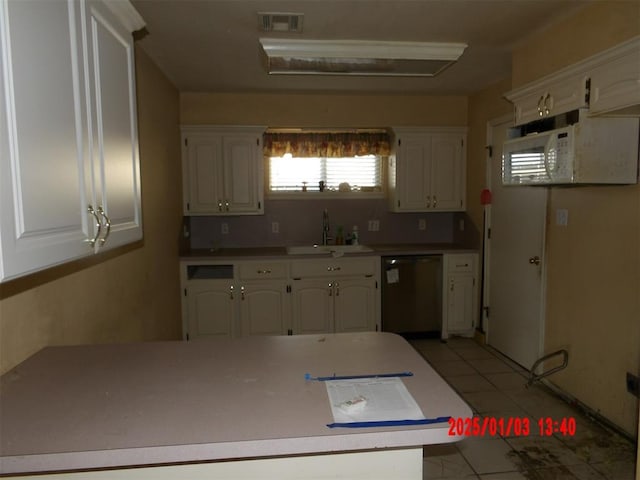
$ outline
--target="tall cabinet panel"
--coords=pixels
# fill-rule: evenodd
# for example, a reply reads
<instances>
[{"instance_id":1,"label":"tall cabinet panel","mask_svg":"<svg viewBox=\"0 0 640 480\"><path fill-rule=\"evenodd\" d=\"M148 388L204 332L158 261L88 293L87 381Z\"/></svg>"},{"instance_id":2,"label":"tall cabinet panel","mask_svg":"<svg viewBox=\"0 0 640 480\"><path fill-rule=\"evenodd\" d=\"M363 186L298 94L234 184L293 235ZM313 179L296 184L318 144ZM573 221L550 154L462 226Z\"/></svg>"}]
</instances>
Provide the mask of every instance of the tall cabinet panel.
<instances>
[{"instance_id":1,"label":"tall cabinet panel","mask_svg":"<svg viewBox=\"0 0 640 480\"><path fill-rule=\"evenodd\" d=\"M129 31L119 24L116 15L102 2L88 1L84 18L86 23L88 62L88 77L90 81L87 90L94 92L90 97L92 114L89 120L92 135L89 143L93 162L94 202L107 219L109 224L102 243L105 248L111 248L142 238L139 164L138 153L133 39Z\"/></svg>"},{"instance_id":2,"label":"tall cabinet panel","mask_svg":"<svg viewBox=\"0 0 640 480\"><path fill-rule=\"evenodd\" d=\"M93 253L86 241L92 234L90 218L81 212L87 207L88 197L84 182L84 145L83 110L85 98L81 80L81 38L76 17L78 13L72 3L41 1L2 1L0 5L0 39L2 50L0 107L0 147L1 217L0 242L2 249L1 278L10 278L53 264Z\"/></svg>"},{"instance_id":3,"label":"tall cabinet panel","mask_svg":"<svg viewBox=\"0 0 640 480\"><path fill-rule=\"evenodd\" d=\"M29 1L0 0L0 45L2 54L0 68L0 227L0 282L141 238L142 234L134 83L132 30L145 24L128 2L104 3L96 1L33 0Z\"/></svg>"}]
</instances>

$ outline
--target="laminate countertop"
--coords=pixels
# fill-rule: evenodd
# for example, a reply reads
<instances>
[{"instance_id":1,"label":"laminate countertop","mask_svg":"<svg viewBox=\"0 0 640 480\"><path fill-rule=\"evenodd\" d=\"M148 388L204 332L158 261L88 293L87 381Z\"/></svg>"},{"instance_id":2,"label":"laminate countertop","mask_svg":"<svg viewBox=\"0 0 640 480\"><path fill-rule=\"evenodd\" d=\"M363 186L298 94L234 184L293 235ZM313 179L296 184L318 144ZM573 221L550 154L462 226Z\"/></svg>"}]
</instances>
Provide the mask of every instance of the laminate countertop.
<instances>
[{"instance_id":1,"label":"laminate countertop","mask_svg":"<svg viewBox=\"0 0 640 480\"><path fill-rule=\"evenodd\" d=\"M318 254L287 254L287 247L281 246L271 247L240 247L236 248L226 247L207 249L192 249L180 253L180 261L225 260L279 259L302 258L317 258L330 257L332 253ZM368 255L385 256L416 255L436 255L458 253L478 253L477 249L455 244L375 244L367 245L371 250L364 252L349 252L343 255L348 256L364 256Z\"/></svg>"},{"instance_id":2,"label":"laminate countertop","mask_svg":"<svg viewBox=\"0 0 640 480\"><path fill-rule=\"evenodd\" d=\"M427 418L447 416L469 418L473 411L402 337L389 333L360 333L263 337L107 345L47 347L0 378L0 473L50 472L239 459L399 448L457 441L461 438L449 435L449 423L369 428L327 428L333 418L324 382L304 379L307 372L313 376L374 374L411 371L414 375L401 379Z\"/></svg>"}]
</instances>

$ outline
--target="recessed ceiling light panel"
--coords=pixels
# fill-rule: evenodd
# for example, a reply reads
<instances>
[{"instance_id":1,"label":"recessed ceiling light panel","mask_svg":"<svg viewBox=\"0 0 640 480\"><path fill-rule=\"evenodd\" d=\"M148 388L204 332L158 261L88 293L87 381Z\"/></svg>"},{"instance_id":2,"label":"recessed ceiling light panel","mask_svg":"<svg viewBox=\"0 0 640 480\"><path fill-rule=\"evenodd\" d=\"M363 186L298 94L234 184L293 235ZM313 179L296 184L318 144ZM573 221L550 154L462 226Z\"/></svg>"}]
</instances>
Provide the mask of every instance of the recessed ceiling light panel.
<instances>
[{"instance_id":1,"label":"recessed ceiling light panel","mask_svg":"<svg viewBox=\"0 0 640 480\"><path fill-rule=\"evenodd\" d=\"M384 76L434 76L458 59L468 45L460 43L391 42L347 40L343 41L323 40L272 39L261 38L260 42L266 57L267 71L272 74L361 75Z\"/></svg>"}]
</instances>

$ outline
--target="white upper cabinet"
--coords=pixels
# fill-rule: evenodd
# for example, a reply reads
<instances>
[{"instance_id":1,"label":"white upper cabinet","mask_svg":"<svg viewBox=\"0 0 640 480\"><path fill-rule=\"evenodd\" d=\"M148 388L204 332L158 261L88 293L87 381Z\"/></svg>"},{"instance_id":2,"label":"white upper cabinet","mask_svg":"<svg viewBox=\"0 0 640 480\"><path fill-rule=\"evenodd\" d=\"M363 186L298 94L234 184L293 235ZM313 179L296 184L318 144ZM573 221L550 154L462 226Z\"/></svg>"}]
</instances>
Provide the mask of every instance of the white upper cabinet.
<instances>
[{"instance_id":1,"label":"white upper cabinet","mask_svg":"<svg viewBox=\"0 0 640 480\"><path fill-rule=\"evenodd\" d=\"M598 65L591 72L590 114L621 115L629 115L640 116L640 36L628 41L599 55Z\"/></svg>"},{"instance_id":2,"label":"white upper cabinet","mask_svg":"<svg viewBox=\"0 0 640 480\"><path fill-rule=\"evenodd\" d=\"M396 129L396 152L389 159L389 194L391 210L395 212L459 211L465 211L466 172L465 149L466 129L458 128L448 129L436 128L418 130L408 130Z\"/></svg>"},{"instance_id":3,"label":"white upper cabinet","mask_svg":"<svg viewBox=\"0 0 640 480\"><path fill-rule=\"evenodd\" d=\"M103 248L112 248L142 238L142 219L140 195L140 181L137 132L136 95L133 39L130 31L123 26L114 12L98 1L87 1L84 19L86 23L87 39L88 90L93 93L89 96L91 116L88 122L90 134L88 145L92 161L93 205L103 212L109 225L102 225L106 229L99 241Z\"/></svg>"},{"instance_id":4,"label":"white upper cabinet","mask_svg":"<svg viewBox=\"0 0 640 480\"><path fill-rule=\"evenodd\" d=\"M142 237L132 38L130 32L119 24L128 14L118 15L98 2L32 0L28 1L0 0L0 44L2 52L0 83L0 247L0 280L10 279ZM138 16L132 23L143 27Z\"/></svg>"},{"instance_id":5,"label":"white upper cabinet","mask_svg":"<svg viewBox=\"0 0 640 480\"><path fill-rule=\"evenodd\" d=\"M589 115L630 116L640 116L640 37L635 37L614 47L596 54L583 60L507 93L505 97L514 104L514 115L515 125L522 125L532 121L554 116L581 108L589 108Z\"/></svg>"},{"instance_id":6,"label":"white upper cabinet","mask_svg":"<svg viewBox=\"0 0 640 480\"><path fill-rule=\"evenodd\" d=\"M569 69L547 77L541 80L510 92L505 97L514 104L515 125L522 125L533 121L550 117L588 106L588 76L585 72Z\"/></svg>"},{"instance_id":7,"label":"white upper cabinet","mask_svg":"<svg viewBox=\"0 0 640 480\"><path fill-rule=\"evenodd\" d=\"M264 213L263 196L263 160L261 147L264 128L257 127L182 127L183 157L183 191L185 215L243 215Z\"/></svg>"}]
</instances>

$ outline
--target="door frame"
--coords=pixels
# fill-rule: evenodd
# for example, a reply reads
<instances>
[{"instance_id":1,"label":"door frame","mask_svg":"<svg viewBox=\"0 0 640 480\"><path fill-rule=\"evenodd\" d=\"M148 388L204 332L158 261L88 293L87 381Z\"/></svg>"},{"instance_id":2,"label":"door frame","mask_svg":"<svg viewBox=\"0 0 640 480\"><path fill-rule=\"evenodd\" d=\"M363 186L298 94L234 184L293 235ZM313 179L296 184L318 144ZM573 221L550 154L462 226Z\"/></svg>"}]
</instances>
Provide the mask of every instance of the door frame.
<instances>
[{"instance_id":1,"label":"door frame","mask_svg":"<svg viewBox=\"0 0 640 480\"><path fill-rule=\"evenodd\" d=\"M483 240L483 286L481 315L482 329L485 336L485 342L489 344L491 323L490 316L491 244L489 233L492 223L491 211L492 204L483 206L484 217ZM549 215L549 203L551 191L547 187L545 203L545 217L542 226L541 260L540 273L541 288L539 301L541 305L539 318L540 336L537 349L541 357L544 353L544 347L546 316L546 310L547 262L547 250L546 246L547 238L546 232ZM492 190L492 156L499 151L493 143L493 130L499 125L507 123L513 124L513 114L506 114L487 121L486 130L485 183L485 188ZM530 366L522 365L528 370Z\"/></svg>"}]
</instances>

